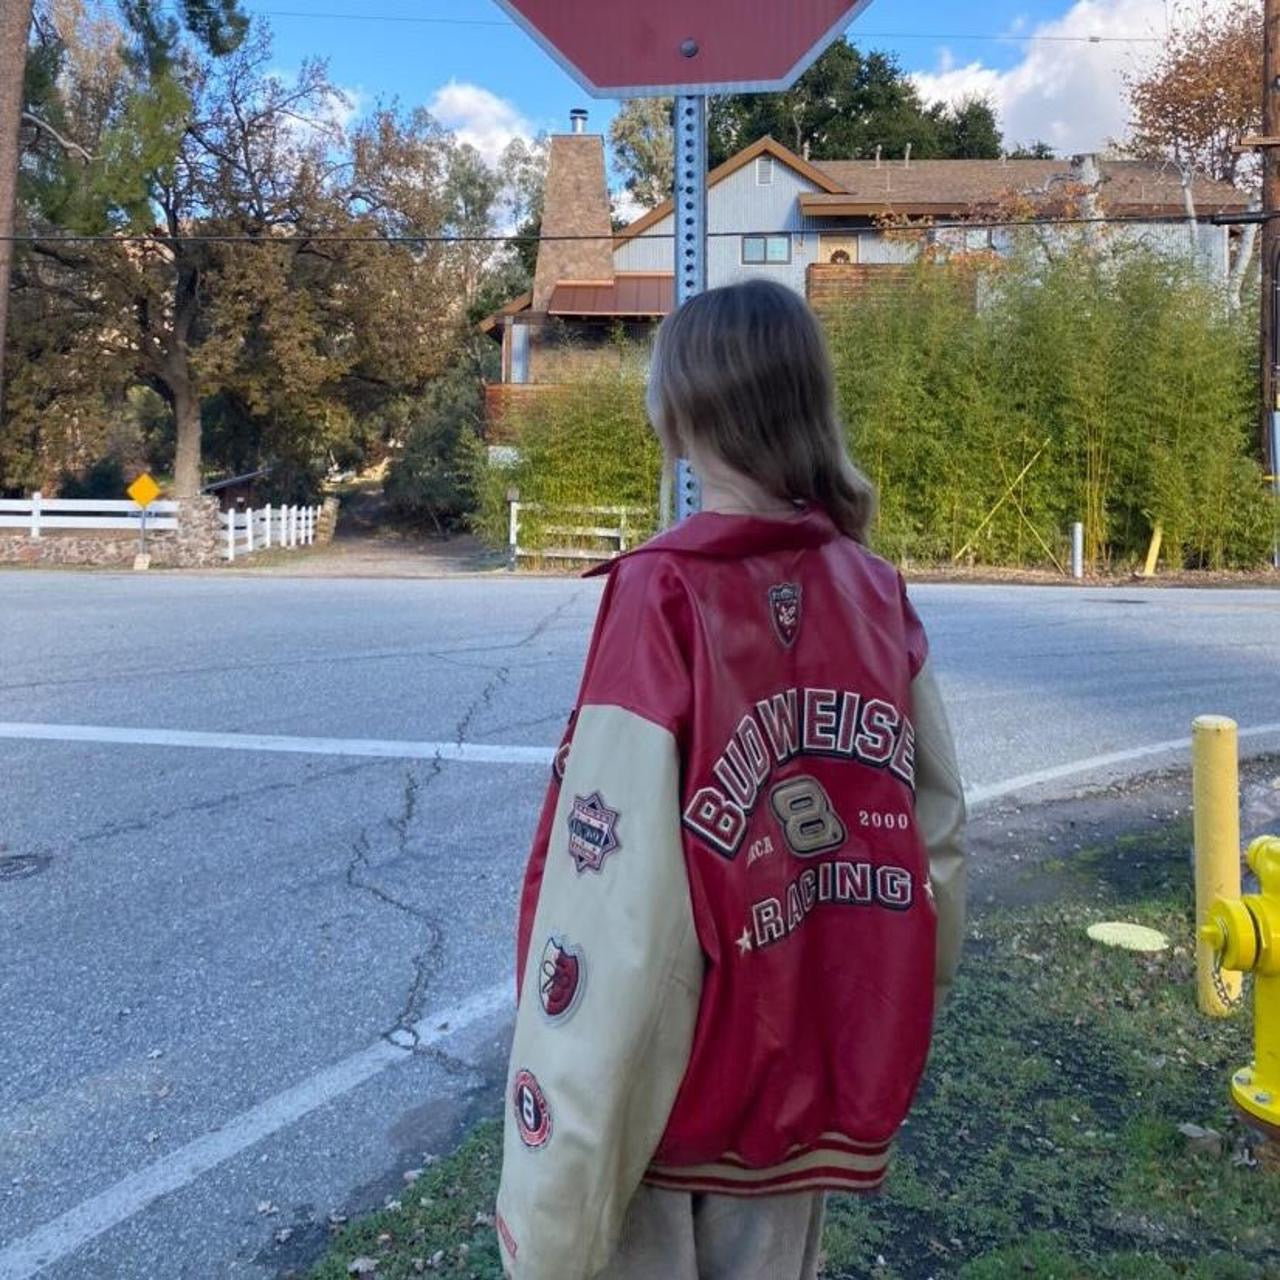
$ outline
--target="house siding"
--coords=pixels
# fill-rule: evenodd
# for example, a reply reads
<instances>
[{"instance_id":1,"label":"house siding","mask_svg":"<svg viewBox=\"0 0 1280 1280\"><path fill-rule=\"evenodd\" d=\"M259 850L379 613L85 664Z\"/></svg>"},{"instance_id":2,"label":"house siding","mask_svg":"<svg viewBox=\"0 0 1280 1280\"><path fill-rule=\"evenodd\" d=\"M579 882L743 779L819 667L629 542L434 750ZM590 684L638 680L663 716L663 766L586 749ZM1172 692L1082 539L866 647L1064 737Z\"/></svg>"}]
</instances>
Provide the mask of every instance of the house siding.
<instances>
[{"instance_id":1,"label":"house siding","mask_svg":"<svg viewBox=\"0 0 1280 1280\"><path fill-rule=\"evenodd\" d=\"M804 296L807 266L822 259L820 236L845 233L858 241L858 262L865 265L901 265L915 261L919 243L910 237L886 235L863 221L807 218L800 212L798 197L818 188L779 160L773 163L773 183L758 185L754 161L718 182L708 193L708 286L715 287L757 277L779 280ZM673 221L668 215L642 234L614 248L614 269L625 272L671 272L674 264ZM1111 243L1141 244L1172 256L1186 255L1189 247L1186 226L1152 223L1110 228ZM749 265L741 263L742 233L791 233L792 261L785 265ZM1197 228L1195 258L1209 278L1225 279L1229 263L1229 238L1227 228L1203 223ZM1014 250L1016 231L974 231L965 236L970 250L988 246L1006 255ZM1063 238L1080 236L1077 228L1061 233Z\"/></svg>"},{"instance_id":2,"label":"house siding","mask_svg":"<svg viewBox=\"0 0 1280 1280\"><path fill-rule=\"evenodd\" d=\"M804 295L806 266L817 259L819 248L818 235L823 223L800 214L798 196L817 190L815 185L780 162L774 162L772 184L759 185L754 161L718 182L708 194L708 286L717 287L752 278L775 279ZM615 248L614 260L617 271L673 271L673 219L668 215L641 235ZM752 265L741 263L743 233L786 233L792 234L792 256L790 264Z\"/></svg>"}]
</instances>

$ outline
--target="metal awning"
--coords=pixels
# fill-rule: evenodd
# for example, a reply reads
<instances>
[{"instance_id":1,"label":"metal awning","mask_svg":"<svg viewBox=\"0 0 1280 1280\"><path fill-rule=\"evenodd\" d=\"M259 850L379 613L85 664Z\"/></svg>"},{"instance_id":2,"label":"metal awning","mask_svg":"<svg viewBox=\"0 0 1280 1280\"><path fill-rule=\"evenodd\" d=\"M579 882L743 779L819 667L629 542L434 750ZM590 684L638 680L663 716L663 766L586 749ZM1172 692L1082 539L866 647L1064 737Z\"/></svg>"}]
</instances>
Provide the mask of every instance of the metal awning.
<instances>
[{"instance_id":1,"label":"metal awning","mask_svg":"<svg viewBox=\"0 0 1280 1280\"><path fill-rule=\"evenodd\" d=\"M674 278L672 274L654 273L620 273L611 281L562 281L556 285L547 308L549 315L581 317L646 318L667 315L674 307Z\"/></svg>"}]
</instances>

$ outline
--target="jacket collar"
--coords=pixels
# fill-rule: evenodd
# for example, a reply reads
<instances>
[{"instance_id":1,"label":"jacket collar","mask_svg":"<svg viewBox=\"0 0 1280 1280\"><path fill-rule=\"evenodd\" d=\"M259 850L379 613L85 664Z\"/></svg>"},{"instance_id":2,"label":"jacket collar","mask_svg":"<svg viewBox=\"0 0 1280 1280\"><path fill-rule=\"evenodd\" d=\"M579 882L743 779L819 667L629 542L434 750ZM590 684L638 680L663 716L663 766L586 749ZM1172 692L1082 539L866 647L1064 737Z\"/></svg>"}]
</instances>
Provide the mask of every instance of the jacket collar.
<instances>
[{"instance_id":1,"label":"jacket collar","mask_svg":"<svg viewBox=\"0 0 1280 1280\"><path fill-rule=\"evenodd\" d=\"M598 576L608 572L622 559L657 552L664 552L736 559L758 554L820 546L840 536L839 531L824 510L814 507L792 517L770 518L710 513L696 514L623 556L590 569L583 576Z\"/></svg>"}]
</instances>

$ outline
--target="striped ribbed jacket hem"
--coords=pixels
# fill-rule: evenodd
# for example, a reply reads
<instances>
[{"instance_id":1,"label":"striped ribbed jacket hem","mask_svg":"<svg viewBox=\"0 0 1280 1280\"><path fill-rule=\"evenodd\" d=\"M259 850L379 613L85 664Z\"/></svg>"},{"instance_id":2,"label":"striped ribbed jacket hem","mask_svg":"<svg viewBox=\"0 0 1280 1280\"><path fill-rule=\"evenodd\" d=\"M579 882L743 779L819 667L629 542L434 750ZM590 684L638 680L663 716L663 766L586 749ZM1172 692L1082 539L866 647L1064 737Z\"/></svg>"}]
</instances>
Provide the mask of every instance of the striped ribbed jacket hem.
<instances>
[{"instance_id":1,"label":"striped ribbed jacket hem","mask_svg":"<svg viewBox=\"0 0 1280 1280\"><path fill-rule=\"evenodd\" d=\"M752 1168L732 1152L713 1162L694 1166L651 1165L644 1175L645 1184L665 1190L745 1196L760 1196L826 1190L864 1193L878 1188L885 1178L890 1161L892 1143L861 1143L831 1132L810 1146L794 1148L785 1161L766 1168Z\"/></svg>"}]
</instances>

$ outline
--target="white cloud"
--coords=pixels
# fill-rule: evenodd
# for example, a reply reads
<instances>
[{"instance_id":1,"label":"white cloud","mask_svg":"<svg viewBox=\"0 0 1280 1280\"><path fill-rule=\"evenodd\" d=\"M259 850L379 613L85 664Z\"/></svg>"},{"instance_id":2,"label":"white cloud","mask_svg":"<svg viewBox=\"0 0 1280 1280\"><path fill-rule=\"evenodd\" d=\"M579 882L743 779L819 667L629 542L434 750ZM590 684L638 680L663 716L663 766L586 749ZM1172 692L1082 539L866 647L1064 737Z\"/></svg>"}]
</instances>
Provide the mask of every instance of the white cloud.
<instances>
[{"instance_id":1,"label":"white cloud","mask_svg":"<svg viewBox=\"0 0 1280 1280\"><path fill-rule=\"evenodd\" d=\"M364 114L369 102L368 95L361 87L351 87L339 86L341 100L333 103L331 107L330 116L334 124L345 132Z\"/></svg>"},{"instance_id":2,"label":"white cloud","mask_svg":"<svg viewBox=\"0 0 1280 1280\"><path fill-rule=\"evenodd\" d=\"M452 80L436 91L427 108L444 127L454 132L460 142L472 145L489 164L495 164L507 144L516 137L531 139L537 131L512 102L478 85Z\"/></svg>"},{"instance_id":3,"label":"white cloud","mask_svg":"<svg viewBox=\"0 0 1280 1280\"><path fill-rule=\"evenodd\" d=\"M958 67L948 50L943 51L936 70L912 75L926 101L957 102L973 96L989 98L996 108L1008 146L1042 139L1062 153L1098 150L1125 135L1128 121L1123 76L1139 70L1154 57L1158 46L1149 42L1086 43L1039 40L1026 43L1023 60L1005 70L994 69L976 61ZM1027 35L1089 37L1163 37L1176 7L1165 0L1076 0L1061 18L1036 25ZM1230 0L1209 0L1211 7L1225 7Z\"/></svg>"},{"instance_id":4,"label":"white cloud","mask_svg":"<svg viewBox=\"0 0 1280 1280\"><path fill-rule=\"evenodd\" d=\"M615 216L623 220L624 224L629 224L648 212L648 207L637 200L633 194L625 188L620 188L611 194L612 209Z\"/></svg>"}]
</instances>

